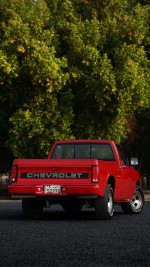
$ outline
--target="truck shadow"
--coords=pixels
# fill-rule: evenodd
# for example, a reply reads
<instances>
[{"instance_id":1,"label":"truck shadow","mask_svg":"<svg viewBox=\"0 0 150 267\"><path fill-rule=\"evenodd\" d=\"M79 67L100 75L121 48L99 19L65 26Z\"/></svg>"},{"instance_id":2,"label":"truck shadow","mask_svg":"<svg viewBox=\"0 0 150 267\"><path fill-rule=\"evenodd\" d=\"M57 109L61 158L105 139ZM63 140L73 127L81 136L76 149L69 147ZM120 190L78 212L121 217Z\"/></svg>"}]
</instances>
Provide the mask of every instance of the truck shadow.
<instances>
[{"instance_id":1,"label":"truck shadow","mask_svg":"<svg viewBox=\"0 0 150 267\"><path fill-rule=\"evenodd\" d=\"M63 220L96 220L95 217L95 213L94 208L90 209L86 208L84 208L79 212L73 213L75 212L67 212L63 211L63 209L58 204L59 208L58 209L52 208L54 209L45 209L43 213L42 218L44 220ZM123 213L123 212L120 207L117 207L114 212L114 216L122 215Z\"/></svg>"},{"instance_id":2,"label":"truck shadow","mask_svg":"<svg viewBox=\"0 0 150 267\"><path fill-rule=\"evenodd\" d=\"M28 219L24 218L22 211L21 202L17 202L11 201L9 202L0 202L0 220L10 220L33 221L58 221L63 220L67 221L76 220L81 220L85 221L90 220L94 220L98 221L95 218L94 211L94 207L93 209L83 208L80 212L76 213L72 212L65 212L60 205L52 205L51 208L48 209L44 208L43 213L41 218L36 220L32 219ZM115 216L123 215L123 214L122 210L117 207L115 210L113 220Z\"/></svg>"}]
</instances>

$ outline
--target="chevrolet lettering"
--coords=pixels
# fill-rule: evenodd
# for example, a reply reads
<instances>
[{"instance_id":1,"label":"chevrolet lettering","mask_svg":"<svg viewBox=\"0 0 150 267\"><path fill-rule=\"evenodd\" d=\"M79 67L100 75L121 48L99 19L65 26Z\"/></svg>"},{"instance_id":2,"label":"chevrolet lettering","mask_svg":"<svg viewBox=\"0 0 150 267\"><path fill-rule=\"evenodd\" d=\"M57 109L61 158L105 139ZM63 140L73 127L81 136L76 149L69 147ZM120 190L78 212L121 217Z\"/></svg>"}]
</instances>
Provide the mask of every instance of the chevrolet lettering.
<instances>
[{"instance_id":1,"label":"chevrolet lettering","mask_svg":"<svg viewBox=\"0 0 150 267\"><path fill-rule=\"evenodd\" d=\"M72 178L76 179L77 178L81 179L88 178L88 173L67 173L59 172L61 173L53 172L38 172L34 173L31 172L27 173L21 173L21 178L54 178L52 179L57 178L61 178L68 179Z\"/></svg>"}]
</instances>

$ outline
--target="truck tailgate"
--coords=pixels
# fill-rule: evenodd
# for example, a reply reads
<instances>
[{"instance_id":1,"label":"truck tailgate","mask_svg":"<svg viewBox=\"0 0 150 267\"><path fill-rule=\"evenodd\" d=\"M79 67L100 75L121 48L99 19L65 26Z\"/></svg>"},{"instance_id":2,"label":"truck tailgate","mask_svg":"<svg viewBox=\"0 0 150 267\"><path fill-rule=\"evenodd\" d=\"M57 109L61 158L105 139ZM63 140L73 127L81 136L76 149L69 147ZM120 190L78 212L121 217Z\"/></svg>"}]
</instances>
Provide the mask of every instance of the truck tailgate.
<instances>
[{"instance_id":1,"label":"truck tailgate","mask_svg":"<svg viewBox=\"0 0 150 267\"><path fill-rule=\"evenodd\" d=\"M82 160L76 159L70 160L72 159L63 159L59 160L47 159L33 159L27 160L19 159L17 163L18 163L18 175L17 184L35 184L41 185L46 184L72 184L77 184L79 181L79 184L90 184L91 182L92 177L93 173L93 167L97 164L97 160L90 159L86 159Z\"/></svg>"}]
</instances>

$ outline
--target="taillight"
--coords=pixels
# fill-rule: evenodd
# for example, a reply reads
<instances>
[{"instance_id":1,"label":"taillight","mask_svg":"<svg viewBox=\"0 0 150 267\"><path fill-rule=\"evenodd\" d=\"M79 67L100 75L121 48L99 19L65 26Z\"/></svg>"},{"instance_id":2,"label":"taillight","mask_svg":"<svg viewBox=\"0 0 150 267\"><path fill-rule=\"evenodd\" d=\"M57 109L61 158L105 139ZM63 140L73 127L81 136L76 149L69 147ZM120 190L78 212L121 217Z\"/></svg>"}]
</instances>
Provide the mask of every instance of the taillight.
<instances>
[{"instance_id":1,"label":"taillight","mask_svg":"<svg viewBox=\"0 0 150 267\"><path fill-rule=\"evenodd\" d=\"M98 165L94 165L93 168L92 182L94 183L98 183L99 181L99 166Z\"/></svg>"},{"instance_id":2,"label":"taillight","mask_svg":"<svg viewBox=\"0 0 150 267\"><path fill-rule=\"evenodd\" d=\"M15 165L12 166L11 175L11 181L13 182L17 181L17 166Z\"/></svg>"}]
</instances>

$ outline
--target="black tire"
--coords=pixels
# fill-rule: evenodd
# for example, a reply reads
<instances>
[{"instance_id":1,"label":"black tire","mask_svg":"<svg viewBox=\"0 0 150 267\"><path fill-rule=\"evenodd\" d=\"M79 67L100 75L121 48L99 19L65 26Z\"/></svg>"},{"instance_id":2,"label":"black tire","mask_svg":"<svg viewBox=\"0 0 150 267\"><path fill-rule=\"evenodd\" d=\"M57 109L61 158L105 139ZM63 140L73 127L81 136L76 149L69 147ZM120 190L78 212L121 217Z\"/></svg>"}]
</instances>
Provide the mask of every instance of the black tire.
<instances>
[{"instance_id":1,"label":"black tire","mask_svg":"<svg viewBox=\"0 0 150 267\"><path fill-rule=\"evenodd\" d=\"M136 191L135 189L134 197L128 202L121 203L121 207L124 212L130 214L138 214L142 211L144 204L144 194L140 186L136 186Z\"/></svg>"},{"instance_id":2,"label":"black tire","mask_svg":"<svg viewBox=\"0 0 150 267\"><path fill-rule=\"evenodd\" d=\"M22 209L24 217L30 219L38 219L42 216L43 206L42 202L40 200L34 199L23 199L22 202Z\"/></svg>"},{"instance_id":3,"label":"black tire","mask_svg":"<svg viewBox=\"0 0 150 267\"><path fill-rule=\"evenodd\" d=\"M83 205L83 202L78 200L73 199L69 199L69 198L62 202L61 205L63 208L65 212L77 213L78 212L82 209Z\"/></svg>"},{"instance_id":4,"label":"black tire","mask_svg":"<svg viewBox=\"0 0 150 267\"><path fill-rule=\"evenodd\" d=\"M112 218L114 211L114 198L113 189L111 185L109 184L107 184L105 195L106 196L102 197L98 196L96 199L95 208L95 218L97 219L101 219L108 220Z\"/></svg>"}]
</instances>

